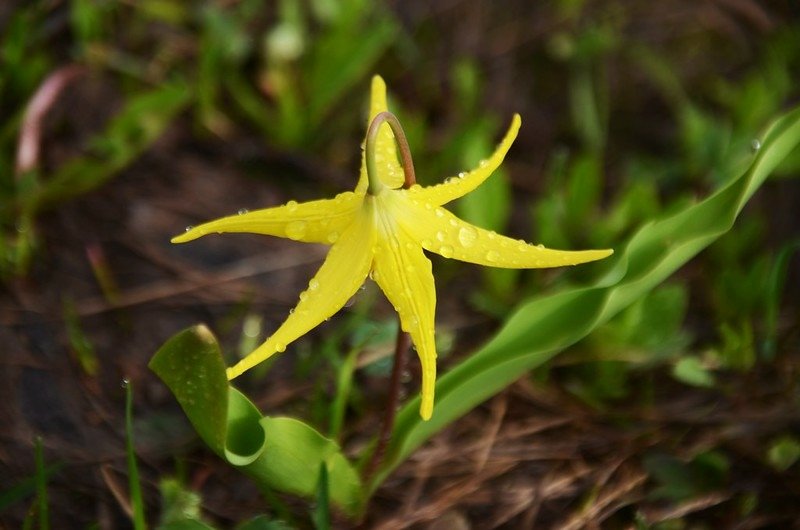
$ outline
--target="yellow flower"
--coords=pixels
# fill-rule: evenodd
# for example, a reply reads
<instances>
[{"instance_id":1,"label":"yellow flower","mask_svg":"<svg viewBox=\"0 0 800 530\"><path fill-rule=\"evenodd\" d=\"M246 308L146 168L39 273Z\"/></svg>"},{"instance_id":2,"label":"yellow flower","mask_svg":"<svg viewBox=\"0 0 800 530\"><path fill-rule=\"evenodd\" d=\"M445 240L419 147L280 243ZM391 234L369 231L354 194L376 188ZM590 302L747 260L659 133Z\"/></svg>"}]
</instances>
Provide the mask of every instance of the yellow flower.
<instances>
[{"instance_id":1,"label":"yellow flower","mask_svg":"<svg viewBox=\"0 0 800 530\"><path fill-rule=\"evenodd\" d=\"M394 134L387 122L381 125L375 138L374 169L379 174L368 177L366 160L362 160L360 179L355 191L342 193L331 199L299 203L291 201L284 205L218 219L193 228L172 239L172 243L183 243L211 233L234 232L258 233L331 246L326 259L283 324L259 347L226 372L231 380L275 354L337 312L357 291L369 274L380 287L399 314L402 329L410 334L422 364L421 417L429 420L433 411L436 362L434 326L436 296L431 264L422 249L445 257L488 266L510 268L540 268L579 264L603 258L611 254L613 250L559 251L513 239L474 226L456 217L441 206L475 189L499 166L516 136L522 121L516 114L508 131L495 152L475 169L434 186L403 189L404 173L397 157ZM386 85L377 75L372 81L370 120L386 109Z\"/></svg>"}]
</instances>

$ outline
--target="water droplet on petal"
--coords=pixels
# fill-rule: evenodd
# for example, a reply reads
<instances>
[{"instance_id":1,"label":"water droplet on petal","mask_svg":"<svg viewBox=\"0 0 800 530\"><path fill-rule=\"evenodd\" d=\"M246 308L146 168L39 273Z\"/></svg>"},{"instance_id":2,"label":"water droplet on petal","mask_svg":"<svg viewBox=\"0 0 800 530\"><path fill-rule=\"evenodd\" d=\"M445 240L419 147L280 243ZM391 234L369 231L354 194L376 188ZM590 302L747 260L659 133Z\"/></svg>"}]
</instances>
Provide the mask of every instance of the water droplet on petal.
<instances>
[{"instance_id":1,"label":"water droplet on petal","mask_svg":"<svg viewBox=\"0 0 800 530\"><path fill-rule=\"evenodd\" d=\"M495 251L488 251L486 255L486 260L493 263L498 261L500 257L500 255Z\"/></svg>"},{"instance_id":2,"label":"water droplet on petal","mask_svg":"<svg viewBox=\"0 0 800 530\"><path fill-rule=\"evenodd\" d=\"M483 168L484 167L488 165L488 161L484 159L479 162L479 167Z\"/></svg>"},{"instance_id":3,"label":"water droplet on petal","mask_svg":"<svg viewBox=\"0 0 800 530\"><path fill-rule=\"evenodd\" d=\"M418 184L413 184L408 190L415 193L418 192L422 189L422 186Z\"/></svg>"},{"instance_id":4,"label":"water droplet on petal","mask_svg":"<svg viewBox=\"0 0 800 530\"><path fill-rule=\"evenodd\" d=\"M458 175L459 178L463 178L468 174L465 172L460 172Z\"/></svg>"},{"instance_id":5,"label":"water droplet on petal","mask_svg":"<svg viewBox=\"0 0 800 530\"><path fill-rule=\"evenodd\" d=\"M276 342L274 346L276 351L280 353L280 352L284 352L286 349L286 345L280 342Z\"/></svg>"},{"instance_id":6,"label":"water droplet on petal","mask_svg":"<svg viewBox=\"0 0 800 530\"><path fill-rule=\"evenodd\" d=\"M327 238L328 242L333 243L334 243L338 240L339 236L338 232L334 231L329 234L328 234Z\"/></svg>"},{"instance_id":7,"label":"water droplet on petal","mask_svg":"<svg viewBox=\"0 0 800 530\"><path fill-rule=\"evenodd\" d=\"M761 143L759 139L756 138L751 141L751 149L755 152L759 151L761 147Z\"/></svg>"},{"instance_id":8,"label":"water droplet on petal","mask_svg":"<svg viewBox=\"0 0 800 530\"><path fill-rule=\"evenodd\" d=\"M121 382L121 386L122 388L126 388L129 386L130 382L128 378L123 378Z\"/></svg>"},{"instance_id":9,"label":"water droplet on petal","mask_svg":"<svg viewBox=\"0 0 800 530\"><path fill-rule=\"evenodd\" d=\"M438 231L436 235L437 240L441 242L444 242L446 238L446 236L445 232L441 231Z\"/></svg>"},{"instance_id":10,"label":"water droplet on petal","mask_svg":"<svg viewBox=\"0 0 800 530\"><path fill-rule=\"evenodd\" d=\"M316 290L319 286L319 281L315 279L311 279L309 282L309 289L312 290Z\"/></svg>"},{"instance_id":11,"label":"water droplet on petal","mask_svg":"<svg viewBox=\"0 0 800 530\"><path fill-rule=\"evenodd\" d=\"M286 207L289 212L293 212L297 210L298 206L298 205L297 201L291 200L286 203Z\"/></svg>"},{"instance_id":12,"label":"water droplet on petal","mask_svg":"<svg viewBox=\"0 0 800 530\"><path fill-rule=\"evenodd\" d=\"M294 313L295 312L295 308L291 308L289 311L289 313L290 315Z\"/></svg>"},{"instance_id":13,"label":"water droplet on petal","mask_svg":"<svg viewBox=\"0 0 800 530\"><path fill-rule=\"evenodd\" d=\"M536 248L541 249L545 249L545 247L542 243L536 245Z\"/></svg>"},{"instance_id":14,"label":"water droplet on petal","mask_svg":"<svg viewBox=\"0 0 800 530\"><path fill-rule=\"evenodd\" d=\"M299 240L303 238L306 233L306 229L307 225L305 221L298 221L289 222L286 227L286 236L291 239L295 240Z\"/></svg>"},{"instance_id":15,"label":"water droplet on petal","mask_svg":"<svg viewBox=\"0 0 800 530\"><path fill-rule=\"evenodd\" d=\"M302 302L308 299L308 295L307 291L304 291L300 293L299 298L301 302Z\"/></svg>"},{"instance_id":16,"label":"water droplet on petal","mask_svg":"<svg viewBox=\"0 0 800 530\"><path fill-rule=\"evenodd\" d=\"M185 228L185 232L188 232L192 230L193 228L194 227L190 225Z\"/></svg>"},{"instance_id":17,"label":"water droplet on petal","mask_svg":"<svg viewBox=\"0 0 800 530\"><path fill-rule=\"evenodd\" d=\"M441 208L436 208L435 213L437 217L443 217L444 215L444 210Z\"/></svg>"},{"instance_id":18,"label":"water droplet on petal","mask_svg":"<svg viewBox=\"0 0 800 530\"><path fill-rule=\"evenodd\" d=\"M458 224L458 222L454 219L452 217L449 221L450 225L453 226L457 226Z\"/></svg>"},{"instance_id":19,"label":"water droplet on petal","mask_svg":"<svg viewBox=\"0 0 800 530\"><path fill-rule=\"evenodd\" d=\"M430 249L432 245L432 244L431 240L427 239L423 239L420 243L423 248Z\"/></svg>"},{"instance_id":20,"label":"water droplet on petal","mask_svg":"<svg viewBox=\"0 0 800 530\"><path fill-rule=\"evenodd\" d=\"M238 215L243 215L248 213L248 209L244 208L242 208L237 211Z\"/></svg>"},{"instance_id":21,"label":"water droplet on petal","mask_svg":"<svg viewBox=\"0 0 800 530\"><path fill-rule=\"evenodd\" d=\"M475 242L478 236L477 231L473 228L468 226L464 226L459 230L458 235L458 239L461 245L465 247L471 247Z\"/></svg>"},{"instance_id":22,"label":"water droplet on petal","mask_svg":"<svg viewBox=\"0 0 800 530\"><path fill-rule=\"evenodd\" d=\"M453 255L453 248L448 245L444 245L439 248L439 254L444 257L447 258L451 258Z\"/></svg>"},{"instance_id":23,"label":"water droplet on petal","mask_svg":"<svg viewBox=\"0 0 800 530\"><path fill-rule=\"evenodd\" d=\"M425 205L424 205L426 210L431 210L433 208L431 204L429 203L425 203Z\"/></svg>"},{"instance_id":24,"label":"water droplet on petal","mask_svg":"<svg viewBox=\"0 0 800 530\"><path fill-rule=\"evenodd\" d=\"M492 231L488 232L488 238L490 239L494 239L496 236L497 235L495 231Z\"/></svg>"}]
</instances>

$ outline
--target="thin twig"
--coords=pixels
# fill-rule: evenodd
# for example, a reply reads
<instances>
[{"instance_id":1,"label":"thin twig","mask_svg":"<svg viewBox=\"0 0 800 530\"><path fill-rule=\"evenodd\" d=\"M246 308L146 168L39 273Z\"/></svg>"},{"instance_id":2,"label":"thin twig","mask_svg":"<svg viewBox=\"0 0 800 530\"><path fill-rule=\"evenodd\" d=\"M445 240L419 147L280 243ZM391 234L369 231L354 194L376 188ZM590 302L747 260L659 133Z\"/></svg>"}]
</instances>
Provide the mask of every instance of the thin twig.
<instances>
[{"instance_id":1,"label":"thin twig","mask_svg":"<svg viewBox=\"0 0 800 530\"><path fill-rule=\"evenodd\" d=\"M15 173L18 177L25 173L35 169L39 166L40 158L40 148L44 117L68 84L84 71L84 67L77 65L67 65L51 73L39 87L26 107L21 127L16 155Z\"/></svg>"}]
</instances>

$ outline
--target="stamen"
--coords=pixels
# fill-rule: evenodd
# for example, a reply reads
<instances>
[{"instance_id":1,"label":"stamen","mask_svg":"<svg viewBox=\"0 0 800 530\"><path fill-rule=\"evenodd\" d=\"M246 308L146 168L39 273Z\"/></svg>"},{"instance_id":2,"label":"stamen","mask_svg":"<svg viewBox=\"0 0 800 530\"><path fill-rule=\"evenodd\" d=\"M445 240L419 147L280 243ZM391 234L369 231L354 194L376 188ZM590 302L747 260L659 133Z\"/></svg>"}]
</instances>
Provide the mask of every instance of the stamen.
<instances>
[{"instance_id":1,"label":"stamen","mask_svg":"<svg viewBox=\"0 0 800 530\"><path fill-rule=\"evenodd\" d=\"M369 185L367 192L372 195L377 195L384 186L379 177L375 159L375 147L379 129L384 122L388 124L393 132L400 156L400 162L404 171L404 188L411 188L416 182L413 162L407 139L397 117L388 111L384 111L375 116L368 129L365 145L366 167Z\"/></svg>"}]
</instances>

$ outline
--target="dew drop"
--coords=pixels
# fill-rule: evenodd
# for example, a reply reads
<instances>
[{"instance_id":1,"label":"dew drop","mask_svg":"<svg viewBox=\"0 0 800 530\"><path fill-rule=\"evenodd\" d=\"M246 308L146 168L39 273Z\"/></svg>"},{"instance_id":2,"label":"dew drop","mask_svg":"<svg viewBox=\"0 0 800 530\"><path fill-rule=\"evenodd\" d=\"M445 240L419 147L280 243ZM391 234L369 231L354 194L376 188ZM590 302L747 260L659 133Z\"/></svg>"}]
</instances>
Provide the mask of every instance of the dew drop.
<instances>
[{"instance_id":1,"label":"dew drop","mask_svg":"<svg viewBox=\"0 0 800 530\"><path fill-rule=\"evenodd\" d=\"M444 217L444 210L441 208L437 208L435 211L436 216L442 218L440 217Z\"/></svg>"},{"instance_id":2,"label":"dew drop","mask_svg":"<svg viewBox=\"0 0 800 530\"><path fill-rule=\"evenodd\" d=\"M244 208L242 208L237 211L238 215L243 215L248 213L248 209Z\"/></svg>"},{"instance_id":3,"label":"dew drop","mask_svg":"<svg viewBox=\"0 0 800 530\"><path fill-rule=\"evenodd\" d=\"M122 388L127 388L130 384L130 380L127 378L123 378L120 383Z\"/></svg>"},{"instance_id":4,"label":"dew drop","mask_svg":"<svg viewBox=\"0 0 800 530\"><path fill-rule=\"evenodd\" d=\"M457 226L458 224L458 222L454 219L451 218L449 221L450 225L453 226Z\"/></svg>"},{"instance_id":5,"label":"dew drop","mask_svg":"<svg viewBox=\"0 0 800 530\"><path fill-rule=\"evenodd\" d=\"M301 240L306 233L306 221L293 221L286 226L286 234L288 238L295 240Z\"/></svg>"},{"instance_id":6,"label":"dew drop","mask_svg":"<svg viewBox=\"0 0 800 530\"><path fill-rule=\"evenodd\" d=\"M497 235L496 232L492 231L491 231L489 232L488 233L488 238L491 239L495 239L496 235Z\"/></svg>"},{"instance_id":7,"label":"dew drop","mask_svg":"<svg viewBox=\"0 0 800 530\"><path fill-rule=\"evenodd\" d=\"M427 239L423 239L422 241L421 239L421 246L427 249L430 249L432 245L432 244L431 240Z\"/></svg>"},{"instance_id":8,"label":"dew drop","mask_svg":"<svg viewBox=\"0 0 800 530\"><path fill-rule=\"evenodd\" d=\"M447 245L444 245L439 248L439 254L444 257L447 258L451 258L453 255L454 250L451 246Z\"/></svg>"},{"instance_id":9,"label":"dew drop","mask_svg":"<svg viewBox=\"0 0 800 530\"><path fill-rule=\"evenodd\" d=\"M436 235L437 240L441 242L444 242L446 238L446 236L445 232L441 231L438 231Z\"/></svg>"},{"instance_id":10,"label":"dew drop","mask_svg":"<svg viewBox=\"0 0 800 530\"><path fill-rule=\"evenodd\" d=\"M193 228L194 227L190 225L185 228L185 232L188 232L192 230Z\"/></svg>"},{"instance_id":11,"label":"dew drop","mask_svg":"<svg viewBox=\"0 0 800 530\"><path fill-rule=\"evenodd\" d=\"M488 165L488 161L484 159L479 162L479 167L481 167L482 168L487 166Z\"/></svg>"},{"instance_id":12,"label":"dew drop","mask_svg":"<svg viewBox=\"0 0 800 530\"><path fill-rule=\"evenodd\" d=\"M429 203L425 203L425 205L424 205L426 210L431 210L433 208L431 204Z\"/></svg>"},{"instance_id":13,"label":"dew drop","mask_svg":"<svg viewBox=\"0 0 800 530\"><path fill-rule=\"evenodd\" d=\"M291 200L286 203L286 207L288 211L289 212L293 212L297 210L298 206L298 205L297 201Z\"/></svg>"},{"instance_id":14,"label":"dew drop","mask_svg":"<svg viewBox=\"0 0 800 530\"><path fill-rule=\"evenodd\" d=\"M415 193L420 191L422 188L422 186L418 184L413 184L409 189L409 191L415 192Z\"/></svg>"},{"instance_id":15,"label":"dew drop","mask_svg":"<svg viewBox=\"0 0 800 530\"><path fill-rule=\"evenodd\" d=\"M459 178L463 178L468 174L465 172L460 172L458 175Z\"/></svg>"},{"instance_id":16,"label":"dew drop","mask_svg":"<svg viewBox=\"0 0 800 530\"><path fill-rule=\"evenodd\" d=\"M460 229L458 233L458 239L461 245L465 247L469 247L473 246L476 240L478 235L476 230L470 227L465 226Z\"/></svg>"},{"instance_id":17,"label":"dew drop","mask_svg":"<svg viewBox=\"0 0 800 530\"><path fill-rule=\"evenodd\" d=\"M756 152L760 150L761 146L761 144L760 140L756 138L751 141L751 147L752 151Z\"/></svg>"},{"instance_id":18,"label":"dew drop","mask_svg":"<svg viewBox=\"0 0 800 530\"><path fill-rule=\"evenodd\" d=\"M308 295L307 291L304 291L300 293L299 298L301 302L302 302L308 299Z\"/></svg>"},{"instance_id":19,"label":"dew drop","mask_svg":"<svg viewBox=\"0 0 800 530\"><path fill-rule=\"evenodd\" d=\"M289 311L289 313L290 315L294 313L295 312L295 308L291 308Z\"/></svg>"},{"instance_id":20,"label":"dew drop","mask_svg":"<svg viewBox=\"0 0 800 530\"><path fill-rule=\"evenodd\" d=\"M335 243L338 240L339 236L338 232L334 231L327 235L327 241L331 243Z\"/></svg>"},{"instance_id":21,"label":"dew drop","mask_svg":"<svg viewBox=\"0 0 800 530\"><path fill-rule=\"evenodd\" d=\"M275 345L275 350L278 352L284 352L286 349L286 345L282 343L278 342L276 342Z\"/></svg>"},{"instance_id":22,"label":"dew drop","mask_svg":"<svg viewBox=\"0 0 800 530\"><path fill-rule=\"evenodd\" d=\"M536 245L536 248L541 249L545 249L545 247L542 243Z\"/></svg>"},{"instance_id":23,"label":"dew drop","mask_svg":"<svg viewBox=\"0 0 800 530\"><path fill-rule=\"evenodd\" d=\"M318 287L319 289L319 281L315 279L311 279L309 282L309 289L312 290L316 290Z\"/></svg>"},{"instance_id":24,"label":"dew drop","mask_svg":"<svg viewBox=\"0 0 800 530\"><path fill-rule=\"evenodd\" d=\"M497 251L488 251L486 255L486 260L493 263L498 261L500 257Z\"/></svg>"}]
</instances>

